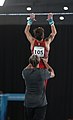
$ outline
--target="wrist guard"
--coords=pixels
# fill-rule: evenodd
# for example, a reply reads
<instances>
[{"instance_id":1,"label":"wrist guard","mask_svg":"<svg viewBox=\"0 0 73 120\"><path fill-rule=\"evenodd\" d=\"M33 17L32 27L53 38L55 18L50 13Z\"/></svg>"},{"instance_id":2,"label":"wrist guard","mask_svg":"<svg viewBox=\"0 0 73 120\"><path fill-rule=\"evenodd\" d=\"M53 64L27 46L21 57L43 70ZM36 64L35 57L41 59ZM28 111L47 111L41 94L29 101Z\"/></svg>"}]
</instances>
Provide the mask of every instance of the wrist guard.
<instances>
[{"instance_id":1,"label":"wrist guard","mask_svg":"<svg viewBox=\"0 0 73 120\"><path fill-rule=\"evenodd\" d=\"M53 18L50 18L48 21L49 25L53 25L54 23Z\"/></svg>"},{"instance_id":2,"label":"wrist guard","mask_svg":"<svg viewBox=\"0 0 73 120\"><path fill-rule=\"evenodd\" d=\"M27 19L27 25L32 25L33 21L30 17L28 21Z\"/></svg>"}]
</instances>

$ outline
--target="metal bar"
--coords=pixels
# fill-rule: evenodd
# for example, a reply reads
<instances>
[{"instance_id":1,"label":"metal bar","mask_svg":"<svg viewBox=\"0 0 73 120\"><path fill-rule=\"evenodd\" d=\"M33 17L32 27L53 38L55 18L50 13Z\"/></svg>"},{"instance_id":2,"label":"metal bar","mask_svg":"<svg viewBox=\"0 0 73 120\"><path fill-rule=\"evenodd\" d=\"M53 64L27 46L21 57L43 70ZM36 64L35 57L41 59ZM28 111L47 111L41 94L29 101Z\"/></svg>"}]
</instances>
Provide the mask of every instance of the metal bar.
<instances>
[{"instance_id":1,"label":"metal bar","mask_svg":"<svg viewBox=\"0 0 73 120\"><path fill-rule=\"evenodd\" d=\"M0 120L6 120L6 112L7 114L6 110L7 112L7 107L8 101L24 101L25 97L25 94L23 93L13 93L15 94L12 93L10 94L0 94Z\"/></svg>"},{"instance_id":2,"label":"metal bar","mask_svg":"<svg viewBox=\"0 0 73 120\"><path fill-rule=\"evenodd\" d=\"M19 93L21 94L16 93L18 94L5 94L8 96L8 100L11 101L24 101L25 97L25 94L23 94Z\"/></svg>"},{"instance_id":3,"label":"metal bar","mask_svg":"<svg viewBox=\"0 0 73 120\"><path fill-rule=\"evenodd\" d=\"M4 97L7 97L7 100L10 101L24 101L25 97L25 94L23 93L14 93L16 94L10 93L12 94L0 94L0 99ZM1 99L1 101L2 101L2 100Z\"/></svg>"},{"instance_id":4,"label":"metal bar","mask_svg":"<svg viewBox=\"0 0 73 120\"><path fill-rule=\"evenodd\" d=\"M28 16L32 14L33 13L0 13L0 16ZM51 13L54 15L73 15L73 12L68 12L70 13ZM50 13L34 13L35 15L42 16L48 15Z\"/></svg>"}]
</instances>

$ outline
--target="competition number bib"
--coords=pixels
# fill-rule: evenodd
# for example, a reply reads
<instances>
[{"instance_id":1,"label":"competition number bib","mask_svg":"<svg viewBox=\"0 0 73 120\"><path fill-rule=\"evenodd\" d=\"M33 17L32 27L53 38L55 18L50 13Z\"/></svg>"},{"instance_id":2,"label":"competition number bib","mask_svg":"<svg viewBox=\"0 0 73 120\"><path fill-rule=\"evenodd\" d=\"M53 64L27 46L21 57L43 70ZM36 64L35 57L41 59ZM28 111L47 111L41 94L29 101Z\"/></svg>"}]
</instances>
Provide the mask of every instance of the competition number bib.
<instances>
[{"instance_id":1,"label":"competition number bib","mask_svg":"<svg viewBox=\"0 0 73 120\"><path fill-rule=\"evenodd\" d=\"M42 47L38 46L40 47L36 46L34 48L34 54L40 57L44 57L44 47Z\"/></svg>"}]
</instances>

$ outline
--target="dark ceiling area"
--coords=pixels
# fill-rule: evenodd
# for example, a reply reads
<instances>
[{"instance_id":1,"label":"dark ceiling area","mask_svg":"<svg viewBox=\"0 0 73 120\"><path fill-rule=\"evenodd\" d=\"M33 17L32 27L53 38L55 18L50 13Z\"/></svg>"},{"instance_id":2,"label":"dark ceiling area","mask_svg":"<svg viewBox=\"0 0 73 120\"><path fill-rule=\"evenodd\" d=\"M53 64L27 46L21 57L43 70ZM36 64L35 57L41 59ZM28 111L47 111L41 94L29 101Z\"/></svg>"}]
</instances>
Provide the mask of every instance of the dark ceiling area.
<instances>
[{"instance_id":1,"label":"dark ceiling area","mask_svg":"<svg viewBox=\"0 0 73 120\"><path fill-rule=\"evenodd\" d=\"M14 16L10 15L1 15L2 14L14 14L18 13L16 14L27 13L47 13L51 12L56 13L73 13L73 0L6 0L4 4L4 6L0 7L0 20L0 24L26 24L26 20L27 16L13 15ZM73 14L67 14L69 15L63 14L65 15L54 15L54 19L57 25L58 24L73 24ZM47 24L47 20L46 22L47 16L42 15L44 16L39 15L41 16L36 16L36 20L38 20L33 24ZM27 7L31 7L31 11L27 11L26 9ZM67 10L64 10L63 7L66 6L70 9ZM59 17L62 16L66 19L63 20L60 20Z\"/></svg>"}]
</instances>

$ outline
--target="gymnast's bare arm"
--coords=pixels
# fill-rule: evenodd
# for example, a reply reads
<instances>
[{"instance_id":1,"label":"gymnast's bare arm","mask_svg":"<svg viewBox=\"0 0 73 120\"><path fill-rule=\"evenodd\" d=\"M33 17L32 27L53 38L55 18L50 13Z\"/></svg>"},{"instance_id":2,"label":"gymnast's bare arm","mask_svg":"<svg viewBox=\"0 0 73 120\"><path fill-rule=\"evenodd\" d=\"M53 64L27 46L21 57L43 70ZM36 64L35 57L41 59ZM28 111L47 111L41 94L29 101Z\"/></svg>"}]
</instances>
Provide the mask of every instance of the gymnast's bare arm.
<instances>
[{"instance_id":1,"label":"gymnast's bare arm","mask_svg":"<svg viewBox=\"0 0 73 120\"><path fill-rule=\"evenodd\" d=\"M55 25L51 25L51 31L52 31L48 38L46 38L46 43L49 44L53 41L57 33Z\"/></svg>"},{"instance_id":2,"label":"gymnast's bare arm","mask_svg":"<svg viewBox=\"0 0 73 120\"><path fill-rule=\"evenodd\" d=\"M57 33L57 31L55 25L56 24L49 25L51 26L51 32L49 36L45 39L47 44L50 44L54 39ZM48 14L48 18L49 20L52 16L53 19L53 14L51 13Z\"/></svg>"},{"instance_id":3,"label":"gymnast's bare arm","mask_svg":"<svg viewBox=\"0 0 73 120\"><path fill-rule=\"evenodd\" d=\"M25 28L24 32L27 38L31 45L32 43L33 45L34 39L30 32L30 26L32 26L27 24Z\"/></svg>"}]
</instances>

